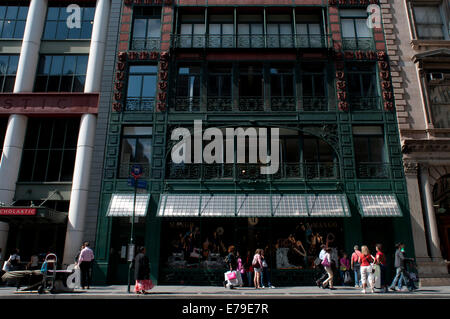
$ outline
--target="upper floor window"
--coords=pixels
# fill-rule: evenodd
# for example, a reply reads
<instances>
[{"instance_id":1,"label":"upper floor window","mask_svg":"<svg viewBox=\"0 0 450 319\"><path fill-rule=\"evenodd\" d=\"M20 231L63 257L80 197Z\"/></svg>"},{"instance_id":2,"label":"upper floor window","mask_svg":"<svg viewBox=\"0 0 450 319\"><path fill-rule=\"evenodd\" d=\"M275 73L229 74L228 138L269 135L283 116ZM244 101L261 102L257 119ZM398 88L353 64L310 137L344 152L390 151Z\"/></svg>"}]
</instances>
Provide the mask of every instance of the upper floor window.
<instances>
[{"instance_id":1,"label":"upper floor window","mask_svg":"<svg viewBox=\"0 0 450 319\"><path fill-rule=\"evenodd\" d=\"M278 48L279 47L293 47L293 36L292 38L293 31L292 26L291 15L287 14L271 14L267 16L267 42L268 47Z\"/></svg>"},{"instance_id":2,"label":"upper floor window","mask_svg":"<svg viewBox=\"0 0 450 319\"><path fill-rule=\"evenodd\" d=\"M128 87L126 101L126 110L131 111L152 111L154 107L156 93L157 79L157 66L153 65L131 65L129 71Z\"/></svg>"},{"instance_id":3,"label":"upper floor window","mask_svg":"<svg viewBox=\"0 0 450 319\"><path fill-rule=\"evenodd\" d=\"M209 16L208 44L210 48L230 48L234 47L234 18L232 14L213 14Z\"/></svg>"},{"instance_id":4,"label":"upper floor window","mask_svg":"<svg viewBox=\"0 0 450 319\"><path fill-rule=\"evenodd\" d=\"M19 39L23 38L28 11L28 6L0 5L0 38L7 39Z\"/></svg>"},{"instance_id":5,"label":"upper floor window","mask_svg":"<svg viewBox=\"0 0 450 319\"><path fill-rule=\"evenodd\" d=\"M180 47L195 48L201 48L205 47L205 22L203 14L191 14L187 15L181 15L181 22L179 31L180 37L180 41L179 43Z\"/></svg>"},{"instance_id":6,"label":"upper floor window","mask_svg":"<svg viewBox=\"0 0 450 319\"><path fill-rule=\"evenodd\" d=\"M367 24L368 13L364 10L356 9L341 9L340 12L340 17L341 19L343 43L344 49L365 50L372 49L373 47L372 31L369 28Z\"/></svg>"},{"instance_id":7,"label":"upper floor window","mask_svg":"<svg viewBox=\"0 0 450 319\"><path fill-rule=\"evenodd\" d=\"M427 73L427 82L429 99L432 118L433 124L435 128L450 128L450 70L429 70Z\"/></svg>"},{"instance_id":8,"label":"upper floor window","mask_svg":"<svg viewBox=\"0 0 450 319\"><path fill-rule=\"evenodd\" d=\"M315 15L296 14L296 20L297 46L304 47L323 47L325 39L322 36L323 30L322 32L321 19L319 15Z\"/></svg>"},{"instance_id":9,"label":"upper floor window","mask_svg":"<svg viewBox=\"0 0 450 319\"><path fill-rule=\"evenodd\" d=\"M176 84L176 97L175 108L176 110L193 111L199 111L200 107L201 85L201 70L200 66L180 66L178 69Z\"/></svg>"},{"instance_id":10,"label":"upper floor window","mask_svg":"<svg viewBox=\"0 0 450 319\"><path fill-rule=\"evenodd\" d=\"M439 40L450 39L449 35L449 31L450 25L448 25L449 21L446 21L445 11L450 9L444 9L445 4L441 5L415 5L415 3L412 7L413 11L415 31L418 39L433 40Z\"/></svg>"},{"instance_id":11,"label":"upper floor window","mask_svg":"<svg viewBox=\"0 0 450 319\"><path fill-rule=\"evenodd\" d=\"M95 12L95 7L81 7L80 25L70 28L67 22L68 17L74 13L71 11L67 12L67 6L56 7L52 6L48 8L43 37L43 40L54 40L77 39L90 39L92 31L93 23Z\"/></svg>"},{"instance_id":12,"label":"upper floor window","mask_svg":"<svg viewBox=\"0 0 450 319\"><path fill-rule=\"evenodd\" d=\"M370 110L379 109L379 101L378 84L376 72L376 66L373 64L349 63L347 66L348 86L348 90L350 105L353 110Z\"/></svg>"},{"instance_id":13,"label":"upper floor window","mask_svg":"<svg viewBox=\"0 0 450 319\"><path fill-rule=\"evenodd\" d=\"M273 111L280 110L290 110L294 111L296 108L294 68L290 66L284 65L274 66L270 68L270 80L271 106Z\"/></svg>"},{"instance_id":14,"label":"upper floor window","mask_svg":"<svg viewBox=\"0 0 450 319\"><path fill-rule=\"evenodd\" d=\"M363 178L388 177L389 171L385 164L388 163L383 131L381 126L353 126L353 134L354 150L358 177Z\"/></svg>"},{"instance_id":15,"label":"upper floor window","mask_svg":"<svg viewBox=\"0 0 450 319\"><path fill-rule=\"evenodd\" d=\"M254 64L244 64L239 66L239 110L244 111L264 111L264 77L263 66L258 64L252 65Z\"/></svg>"},{"instance_id":16,"label":"upper floor window","mask_svg":"<svg viewBox=\"0 0 450 319\"><path fill-rule=\"evenodd\" d=\"M152 50L159 49L160 45L161 25L161 8L143 7L138 7L134 9L133 27L132 40L132 50Z\"/></svg>"},{"instance_id":17,"label":"upper floor window","mask_svg":"<svg viewBox=\"0 0 450 319\"><path fill-rule=\"evenodd\" d=\"M18 55L0 55L0 92L13 92L19 57Z\"/></svg>"},{"instance_id":18,"label":"upper floor window","mask_svg":"<svg viewBox=\"0 0 450 319\"><path fill-rule=\"evenodd\" d=\"M208 65L208 81L207 85L208 89L208 111L212 111L231 110L232 106L232 69L231 65Z\"/></svg>"},{"instance_id":19,"label":"upper floor window","mask_svg":"<svg viewBox=\"0 0 450 319\"><path fill-rule=\"evenodd\" d=\"M30 119L27 128L21 165L19 181L26 182L72 182L76 153L77 142L80 119L35 119Z\"/></svg>"},{"instance_id":20,"label":"upper floor window","mask_svg":"<svg viewBox=\"0 0 450 319\"><path fill-rule=\"evenodd\" d=\"M35 88L34 92L83 92L85 83L88 59L88 55L42 55L40 57L36 79Z\"/></svg>"},{"instance_id":21,"label":"upper floor window","mask_svg":"<svg viewBox=\"0 0 450 319\"><path fill-rule=\"evenodd\" d=\"M264 35L263 19L262 15L256 14L243 14L238 17L238 47L242 47L263 48L265 44Z\"/></svg>"},{"instance_id":22,"label":"upper floor window","mask_svg":"<svg viewBox=\"0 0 450 319\"><path fill-rule=\"evenodd\" d=\"M328 108L327 90L326 75L324 65L320 64L307 63L303 63L301 72L302 94L303 110L308 111L326 111Z\"/></svg>"},{"instance_id":23,"label":"upper floor window","mask_svg":"<svg viewBox=\"0 0 450 319\"><path fill-rule=\"evenodd\" d=\"M137 164L143 166L143 177L148 177L148 174L151 161L152 137L152 127L142 126L128 126L123 128L121 144L120 165L119 178L129 178L132 166Z\"/></svg>"}]
</instances>

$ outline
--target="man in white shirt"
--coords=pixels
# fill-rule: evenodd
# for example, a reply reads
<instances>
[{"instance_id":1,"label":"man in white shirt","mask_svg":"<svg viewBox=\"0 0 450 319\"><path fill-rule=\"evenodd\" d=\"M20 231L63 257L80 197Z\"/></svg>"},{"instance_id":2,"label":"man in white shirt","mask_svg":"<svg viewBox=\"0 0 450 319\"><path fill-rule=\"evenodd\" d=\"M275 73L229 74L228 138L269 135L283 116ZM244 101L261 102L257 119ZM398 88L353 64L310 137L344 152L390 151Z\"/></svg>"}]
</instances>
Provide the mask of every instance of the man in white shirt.
<instances>
[{"instance_id":1,"label":"man in white shirt","mask_svg":"<svg viewBox=\"0 0 450 319\"><path fill-rule=\"evenodd\" d=\"M321 271L321 275L319 279L316 282L316 283L318 287L322 287L322 282L328 277L328 273L327 273L321 263L317 266L319 267ZM326 247L323 243L321 246L321 250L319 254L319 258L321 262L324 260L326 252Z\"/></svg>"},{"instance_id":2,"label":"man in white shirt","mask_svg":"<svg viewBox=\"0 0 450 319\"><path fill-rule=\"evenodd\" d=\"M81 250L78 262L80 268L81 276L81 285L84 290L87 285L87 289L91 288L90 287L91 276L90 275L92 261L94 260L94 256L93 252L89 247L89 242L85 242L84 244L84 248L85 249Z\"/></svg>"}]
</instances>

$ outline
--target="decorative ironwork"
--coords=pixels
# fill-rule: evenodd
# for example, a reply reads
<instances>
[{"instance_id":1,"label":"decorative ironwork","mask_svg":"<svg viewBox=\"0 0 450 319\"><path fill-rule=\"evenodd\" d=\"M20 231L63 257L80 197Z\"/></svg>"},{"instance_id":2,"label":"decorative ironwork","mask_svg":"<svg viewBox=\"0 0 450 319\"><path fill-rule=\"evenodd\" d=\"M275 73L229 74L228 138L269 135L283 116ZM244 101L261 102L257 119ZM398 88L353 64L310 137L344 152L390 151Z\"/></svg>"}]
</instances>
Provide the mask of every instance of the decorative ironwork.
<instances>
[{"instance_id":1,"label":"decorative ironwork","mask_svg":"<svg viewBox=\"0 0 450 319\"><path fill-rule=\"evenodd\" d=\"M196 112L200 111L200 97L176 97L175 100L174 107L175 111L186 112Z\"/></svg>"},{"instance_id":2,"label":"decorative ironwork","mask_svg":"<svg viewBox=\"0 0 450 319\"><path fill-rule=\"evenodd\" d=\"M134 50L159 50L160 48L160 38L149 38L137 39L133 38L131 42L131 49Z\"/></svg>"},{"instance_id":3,"label":"decorative ironwork","mask_svg":"<svg viewBox=\"0 0 450 319\"><path fill-rule=\"evenodd\" d=\"M155 99L153 98L127 98L126 101L126 105L125 110L128 111L153 111L154 109L155 103Z\"/></svg>"},{"instance_id":4,"label":"decorative ironwork","mask_svg":"<svg viewBox=\"0 0 450 319\"><path fill-rule=\"evenodd\" d=\"M375 48L374 42L373 38L345 38L341 40L343 45L344 50L374 50Z\"/></svg>"},{"instance_id":5,"label":"decorative ironwork","mask_svg":"<svg viewBox=\"0 0 450 319\"><path fill-rule=\"evenodd\" d=\"M328 102L326 97L316 97L304 96L303 99L303 110L306 111L327 111L328 109Z\"/></svg>"},{"instance_id":6,"label":"decorative ironwork","mask_svg":"<svg viewBox=\"0 0 450 319\"><path fill-rule=\"evenodd\" d=\"M239 97L239 110L242 111L264 111L264 98L259 96L260 97L254 97L247 96L243 97Z\"/></svg>"},{"instance_id":7,"label":"decorative ironwork","mask_svg":"<svg viewBox=\"0 0 450 319\"><path fill-rule=\"evenodd\" d=\"M352 110L361 111L372 110L376 110L380 109L380 98L378 97L360 97L350 95L350 102L351 108Z\"/></svg>"},{"instance_id":8,"label":"decorative ironwork","mask_svg":"<svg viewBox=\"0 0 450 319\"><path fill-rule=\"evenodd\" d=\"M386 163L358 163L356 166L358 178L369 179L385 178L389 178L390 176L390 165Z\"/></svg>"},{"instance_id":9,"label":"decorative ironwork","mask_svg":"<svg viewBox=\"0 0 450 319\"><path fill-rule=\"evenodd\" d=\"M288 97L284 96L285 97L271 97L271 107L272 111L295 111L296 109L296 99L293 95Z\"/></svg>"},{"instance_id":10,"label":"decorative ironwork","mask_svg":"<svg viewBox=\"0 0 450 319\"><path fill-rule=\"evenodd\" d=\"M230 97L208 97L207 102L207 110L211 112L215 112L230 111L232 110L232 98Z\"/></svg>"},{"instance_id":11,"label":"decorative ironwork","mask_svg":"<svg viewBox=\"0 0 450 319\"><path fill-rule=\"evenodd\" d=\"M218 48L222 49L239 48L328 48L328 41L329 37L326 35L270 35L241 34L239 35L172 35L173 46L176 48Z\"/></svg>"}]
</instances>

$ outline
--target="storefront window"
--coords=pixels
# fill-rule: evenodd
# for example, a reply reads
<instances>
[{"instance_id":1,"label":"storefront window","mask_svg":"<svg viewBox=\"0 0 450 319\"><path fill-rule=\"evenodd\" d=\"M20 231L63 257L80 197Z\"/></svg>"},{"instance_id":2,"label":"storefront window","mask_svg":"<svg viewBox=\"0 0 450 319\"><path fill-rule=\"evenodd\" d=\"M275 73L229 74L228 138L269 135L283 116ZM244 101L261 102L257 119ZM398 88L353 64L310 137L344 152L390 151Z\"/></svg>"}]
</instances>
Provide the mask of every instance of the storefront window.
<instances>
[{"instance_id":1,"label":"storefront window","mask_svg":"<svg viewBox=\"0 0 450 319\"><path fill-rule=\"evenodd\" d=\"M225 257L229 246L233 245L245 263L248 255L252 258L257 248L264 249L266 258L272 269L313 269L315 260L319 253L321 244L327 244L333 248L333 257L337 258L338 253L343 249L343 222L332 218L324 220L312 219L277 219L275 223L274 219L262 218L254 218L226 219L218 218L214 219L167 220L163 223L162 238L167 238L166 243L161 250L161 259L162 267L168 269L226 269Z\"/></svg>"}]
</instances>

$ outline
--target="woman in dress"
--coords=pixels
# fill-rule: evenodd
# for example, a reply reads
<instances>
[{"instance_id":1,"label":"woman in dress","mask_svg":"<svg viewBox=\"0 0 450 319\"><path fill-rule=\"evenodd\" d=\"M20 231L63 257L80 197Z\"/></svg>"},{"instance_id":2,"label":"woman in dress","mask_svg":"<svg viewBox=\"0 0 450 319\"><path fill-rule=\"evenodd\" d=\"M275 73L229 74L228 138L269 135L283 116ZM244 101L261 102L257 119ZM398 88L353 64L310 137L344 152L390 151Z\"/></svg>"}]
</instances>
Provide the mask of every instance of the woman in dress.
<instances>
[{"instance_id":1,"label":"woman in dress","mask_svg":"<svg viewBox=\"0 0 450 319\"><path fill-rule=\"evenodd\" d=\"M145 247L140 247L137 254L135 258L135 278L136 282L135 287L135 292L138 294L143 294L147 293L146 290L150 290L154 287L150 278L150 267L149 258L145 255L146 251Z\"/></svg>"},{"instance_id":2,"label":"woman in dress","mask_svg":"<svg viewBox=\"0 0 450 319\"><path fill-rule=\"evenodd\" d=\"M262 261L261 255L262 249L257 249L253 258L252 264L254 271L254 283L255 289L259 289L261 288L260 283L261 281Z\"/></svg>"}]
</instances>

